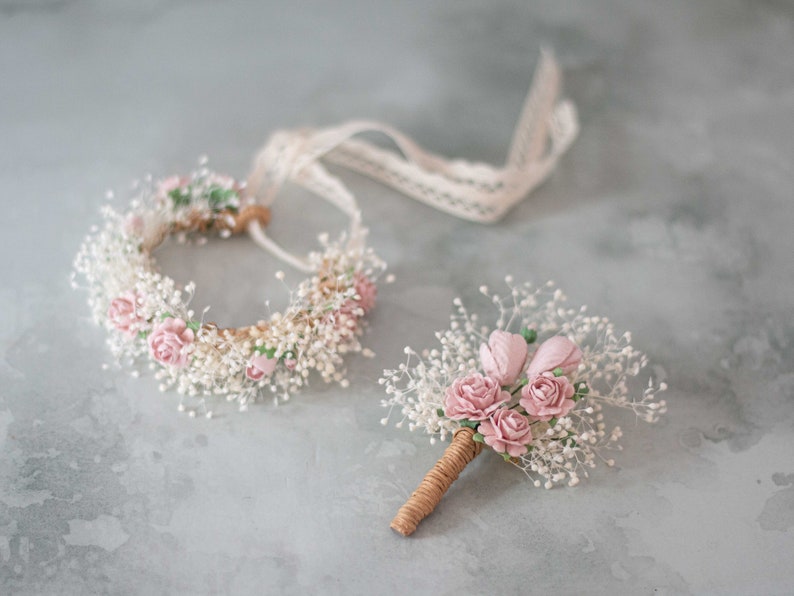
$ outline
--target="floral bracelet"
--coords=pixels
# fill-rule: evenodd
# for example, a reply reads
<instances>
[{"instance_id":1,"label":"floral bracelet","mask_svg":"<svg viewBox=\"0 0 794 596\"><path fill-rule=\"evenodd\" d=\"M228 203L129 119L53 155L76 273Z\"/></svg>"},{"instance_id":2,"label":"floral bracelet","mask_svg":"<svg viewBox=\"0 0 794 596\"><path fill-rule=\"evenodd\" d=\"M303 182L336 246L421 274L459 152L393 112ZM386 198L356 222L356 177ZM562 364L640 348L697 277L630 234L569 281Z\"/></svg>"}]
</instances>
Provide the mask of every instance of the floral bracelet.
<instances>
[{"instance_id":1,"label":"floral bracelet","mask_svg":"<svg viewBox=\"0 0 794 596\"><path fill-rule=\"evenodd\" d=\"M359 342L365 316L374 306L377 293L375 282L386 266L363 242L367 230L356 225L334 242L321 234L322 250L310 254L307 260L308 277L291 292L287 309L246 327L222 328L197 316L189 307L196 286L191 282L181 289L172 279L158 271L152 251L172 234L182 243L194 237L201 242L212 232L223 238L269 224L270 210L245 195L245 185L202 167L188 177L173 177L144 186L123 214L106 205L102 210L104 225L93 228L75 259L73 285L78 286L77 274L87 289L94 320L109 331L108 344L117 362L132 367L134 376L139 374L137 364L147 360L156 373L162 392L173 388L184 396L197 398L198 405L187 407L183 396L178 408L194 416L198 411L211 418L213 412L205 405L204 396L219 395L238 403L241 410L268 391L278 403L306 384L313 370L325 381L347 385L343 357L349 352L367 352Z\"/></svg>"}]
</instances>

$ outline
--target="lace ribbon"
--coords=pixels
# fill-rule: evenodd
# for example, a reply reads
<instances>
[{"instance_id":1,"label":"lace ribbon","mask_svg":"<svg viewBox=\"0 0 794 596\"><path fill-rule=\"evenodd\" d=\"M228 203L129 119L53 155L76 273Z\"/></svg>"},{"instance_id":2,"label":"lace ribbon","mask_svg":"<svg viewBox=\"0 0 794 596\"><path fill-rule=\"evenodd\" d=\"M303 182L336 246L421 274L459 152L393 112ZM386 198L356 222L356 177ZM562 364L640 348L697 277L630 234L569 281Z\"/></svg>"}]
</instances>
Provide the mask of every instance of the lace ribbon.
<instances>
[{"instance_id":1,"label":"lace ribbon","mask_svg":"<svg viewBox=\"0 0 794 596\"><path fill-rule=\"evenodd\" d=\"M355 238L362 222L356 199L343 184L326 170L321 160L361 173L435 208L467 220L483 223L494 223L546 179L578 133L578 119L573 102L558 99L561 83L560 68L551 54L543 51L515 129L506 163L501 167L483 163L447 159L424 150L408 137L390 126L374 121L358 120L323 129L303 129L275 132L257 156L247 183L248 192L261 204L270 206L284 182L291 181L324 198L347 214L351 220L351 238ZM307 261L286 251L269 238L257 222L249 224L249 231L256 242L299 269L309 271ZM390 138L398 147L402 155L353 137L363 132L380 132Z\"/></svg>"}]
</instances>

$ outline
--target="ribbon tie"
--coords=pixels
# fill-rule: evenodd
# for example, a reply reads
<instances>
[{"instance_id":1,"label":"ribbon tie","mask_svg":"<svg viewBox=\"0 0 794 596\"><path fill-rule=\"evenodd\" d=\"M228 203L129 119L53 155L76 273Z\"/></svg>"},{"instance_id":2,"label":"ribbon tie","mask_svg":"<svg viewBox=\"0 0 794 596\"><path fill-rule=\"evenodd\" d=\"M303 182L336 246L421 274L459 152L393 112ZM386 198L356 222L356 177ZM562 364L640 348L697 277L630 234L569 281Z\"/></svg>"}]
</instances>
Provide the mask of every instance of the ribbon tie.
<instances>
[{"instance_id":1,"label":"ribbon tie","mask_svg":"<svg viewBox=\"0 0 794 596\"><path fill-rule=\"evenodd\" d=\"M398 130L376 121L355 120L330 128L276 131L257 155L247 185L248 192L258 203L270 206L284 182L291 181L326 199L350 217L352 231L360 228L361 216L355 197L339 180L328 172L321 160L361 173L437 209L467 220L483 223L494 223L546 179L578 134L578 119L573 102L558 99L561 83L560 68L551 54L543 51L515 129L506 162L500 167L478 162L451 160L428 152ZM310 268L306 260L287 252L267 237L258 222L251 222L249 231L256 242L297 268L309 272ZM381 132L396 144L402 155L354 137L365 132Z\"/></svg>"}]
</instances>

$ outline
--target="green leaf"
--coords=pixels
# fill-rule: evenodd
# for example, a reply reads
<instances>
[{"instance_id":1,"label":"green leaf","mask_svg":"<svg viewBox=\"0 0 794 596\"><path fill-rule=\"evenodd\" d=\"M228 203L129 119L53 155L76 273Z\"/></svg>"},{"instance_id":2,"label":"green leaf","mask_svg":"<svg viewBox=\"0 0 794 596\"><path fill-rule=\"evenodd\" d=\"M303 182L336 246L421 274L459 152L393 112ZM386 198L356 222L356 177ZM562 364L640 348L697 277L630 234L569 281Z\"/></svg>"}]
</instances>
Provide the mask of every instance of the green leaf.
<instances>
[{"instance_id":1,"label":"green leaf","mask_svg":"<svg viewBox=\"0 0 794 596\"><path fill-rule=\"evenodd\" d=\"M177 188L172 190L168 192L168 196L172 199L174 206L185 206L190 204L191 193L190 192L190 187L185 188Z\"/></svg>"},{"instance_id":2,"label":"green leaf","mask_svg":"<svg viewBox=\"0 0 794 596\"><path fill-rule=\"evenodd\" d=\"M528 384L528 379L526 378L522 378L516 386L511 392L511 395L516 395L524 386Z\"/></svg>"},{"instance_id":3,"label":"green leaf","mask_svg":"<svg viewBox=\"0 0 794 596\"><path fill-rule=\"evenodd\" d=\"M484 443L484 436L480 433L478 432L473 435L472 440L479 443Z\"/></svg>"},{"instance_id":4,"label":"green leaf","mask_svg":"<svg viewBox=\"0 0 794 596\"><path fill-rule=\"evenodd\" d=\"M168 318L174 318L173 314L169 312L166 312L162 314L160 318L161 320L162 321Z\"/></svg>"},{"instance_id":5,"label":"green leaf","mask_svg":"<svg viewBox=\"0 0 794 596\"><path fill-rule=\"evenodd\" d=\"M479 426L479 422L477 421L473 421L466 419L464 419L459 421L460 425L466 427L470 428L475 429Z\"/></svg>"},{"instance_id":6,"label":"green leaf","mask_svg":"<svg viewBox=\"0 0 794 596\"><path fill-rule=\"evenodd\" d=\"M215 187L211 187L207 195L207 200L211 208L215 211L220 211L227 207L227 204L238 194L232 189L225 189L217 186Z\"/></svg>"},{"instance_id":7,"label":"green leaf","mask_svg":"<svg viewBox=\"0 0 794 596\"><path fill-rule=\"evenodd\" d=\"M261 355L266 355L270 359L274 358L276 352L276 348L267 348L264 346L256 346L254 349L255 352Z\"/></svg>"},{"instance_id":8,"label":"green leaf","mask_svg":"<svg viewBox=\"0 0 794 596\"><path fill-rule=\"evenodd\" d=\"M436 412L439 417L444 417L445 415L445 413L443 409L442 408L438 408L436 411Z\"/></svg>"},{"instance_id":9,"label":"green leaf","mask_svg":"<svg viewBox=\"0 0 794 596\"><path fill-rule=\"evenodd\" d=\"M562 445L565 446L577 447L577 442L572 438L570 438L576 435L574 433L569 431L568 433L568 437L565 438L561 440Z\"/></svg>"},{"instance_id":10,"label":"green leaf","mask_svg":"<svg viewBox=\"0 0 794 596\"><path fill-rule=\"evenodd\" d=\"M552 429L553 428L557 425L558 419L553 417L548 422L548 423Z\"/></svg>"},{"instance_id":11,"label":"green leaf","mask_svg":"<svg viewBox=\"0 0 794 596\"><path fill-rule=\"evenodd\" d=\"M534 343L537 339L537 334L536 330L527 328L528 327L523 327L520 331L520 333L525 340L529 344Z\"/></svg>"},{"instance_id":12,"label":"green leaf","mask_svg":"<svg viewBox=\"0 0 794 596\"><path fill-rule=\"evenodd\" d=\"M201 328L201 323L196 321L190 321L186 323L186 327L196 332Z\"/></svg>"},{"instance_id":13,"label":"green leaf","mask_svg":"<svg viewBox=\"0 0 794 596\"><path fill-rule=\"evenodd\" d=\"M559 367L556 367L552 372L555 377L559 377L563 375L563 369Z\"/></svg>"},{"instance_id":14,"label":"green leaf","mask_svg":"<svg viewBox=\"0 0 794 596\"><path fill-rule=\"evenodd\" d=\"M147 331L139 331L137 335L138 338L141 339L146 339L148 336L149 332Z\"/></svg>"},{"instance_id":15,"label":"green leaf","mask_svg":"<svg viewBox=\"0 0 794 596\"><path fill-rule=\"evenodd\" d=\"M506 452L500 454L504 460L506 462L511 460L511 456L507 453Z\"/></svg>"}]
</instances>

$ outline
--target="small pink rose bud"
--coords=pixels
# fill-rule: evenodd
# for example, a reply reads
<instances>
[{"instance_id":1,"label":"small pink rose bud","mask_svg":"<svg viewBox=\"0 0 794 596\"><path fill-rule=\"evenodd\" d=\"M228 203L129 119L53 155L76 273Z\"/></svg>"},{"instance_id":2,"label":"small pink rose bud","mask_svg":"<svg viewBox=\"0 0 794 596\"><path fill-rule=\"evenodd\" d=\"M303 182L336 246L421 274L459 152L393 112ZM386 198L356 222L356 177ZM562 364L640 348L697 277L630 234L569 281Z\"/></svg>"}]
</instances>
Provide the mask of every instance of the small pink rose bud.
<instances>
[{"instance_id":1,"label":"small pink rose bud","mask_svg":"<svg viewBox=\"0 0 794 596\"><path fill-rule=\"evenodd\" d=\"M550 371L530 378L528 385L524 386L521 393L520 404L532 419L546 421L566 415L575 405L573 398L576 391L566 376L555 377Z\"/></svg>"},{"instance_id":2,"label":"small pink rose bud","mask_svg":"<svg viewBox=\"0 0 794 596\"><path fill-rule=\"evenodd\" d=\"M512 385L518 378L521 373L526 361L528 350L526 341L521 335L495 329L490 335L487 344L480 345L480 360L485 374L499 382L503 386Z\"/></svg>"},{"instance_id":3,"label":"small pink rose bud","mask_svg":"<svg viewBox=\"0 0 794 596\"><path fill-rule=\"evenodd\" d=\"M527 375L530 379L534 376L560 368L566 376L576 371L582 359L582 352L577 345L564 336L554 336L542 343L533 355L527 370Z\"/></svg>"},{"instance_id":4,"label":"small pink rose bud","mask_svg":"<svg viewBox=\"0 0 794 596\"><path fill-rule=\"evenodd\" d=\"M159 182L157 188L157 194L164 197L168 195L168 193L187 184L189 181L185 178L177 176L171 176Z\"/></svg>"},{"instance_id":5,"label":"small pink rose bud","mask_svg":"<svg viewBox=\"0 0 794 596\"><path fill-rule=\"evenodd\" d=\"M123 229L128 236L142 236L144 231L144 221L142 217L138 215L130 214L125 218Z\"/></svg>"},{"instance_id":6,"label":"small pink rose bud","mask_svg":"<svg viewBox=\"0 0 794 596\"><path fill-rule=\"evenodd\" d=\"M514 410L499 408L489 418L480 423L477 431L483 435L483 441L499 453L506 453L512 457L518 457L528 452L527 446L533 439L529 421L527 417Z\"/></svg>"},{"instance_id":7,"label":"small pink rose bud","mask_svg":"<svg viewBox=\"0 0 794 596\"><path fill-rule=\"evenodd\" d=\"M252 380L257 381L270 374L275 370L278 360L277 358L269 358L267 355L263 354L254 353L249 360L249 364L246 370L246 376Z\"/></svg>"},{"instance_id":8,"label":"small pink rose bud","mask_svg":"<svg viewBox=\"0 0 794 596\"><path fill-rule=\"evenodd\" d=\"M127 292L111 301L107 314L110 323L117 329L129 337L135 337L143 320L137 309L140 298L135 293Z\"/></svg>"},{"instance_id":9,"label":"small pink rose bud","mask_svg":"<svg viewBox=\"0 0 794 596\"><path fill-rule=\"evenodd\" d=\"M355 291L358 296L358 304L363 310L365 314L369 313L374 307L376 303L377 293L377 287L375 283L362 273L357 273L355 277L354 284Z\"/></svg>"}]
</instances>

